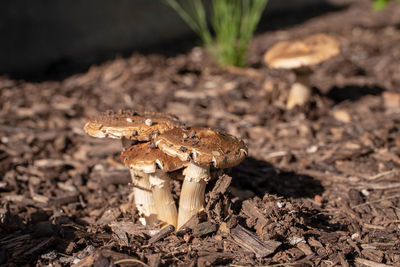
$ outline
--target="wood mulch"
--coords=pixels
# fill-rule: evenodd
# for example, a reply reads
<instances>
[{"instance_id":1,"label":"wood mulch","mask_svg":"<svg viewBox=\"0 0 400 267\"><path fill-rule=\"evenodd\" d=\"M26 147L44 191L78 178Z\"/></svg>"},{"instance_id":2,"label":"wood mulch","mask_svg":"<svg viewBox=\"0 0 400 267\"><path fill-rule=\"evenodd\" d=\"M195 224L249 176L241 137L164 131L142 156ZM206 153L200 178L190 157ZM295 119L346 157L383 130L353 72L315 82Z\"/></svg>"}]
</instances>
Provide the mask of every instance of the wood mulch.
<instances>
[{"instance_id":1,"label":"wood mulch","mask_svg":"<svg viewBox=\"0 0 400 267\"><path fill-rule=\"evenodd\" d=\"M370 10L369 2L361 0L294 25L258 34L252 43L250 53L251 69L217 68L200 47L193 48L190 52L172 57L155 54L135 54L93 66L85 73L76 74L60 81L29 82L0 76L0 264L10 266L266 266L400 266L400 5L393 3L384 11L375 13ZM219 180L209 183L207 191L207 207L176 234L169 228L145 227L140 224L132 200L129 171L118 161L122 146L118 141L90 138L82 130L86 119L108 109L118 110L125 108L150 110L173 113L190 125L220 128L245 140L249 148L249 156L242 164L218 174ZM342 45L342 54L313 68L312 83L314 91L310 105L289 111L284 108L287 92L294 79L293 72L267 69L262 62L262 54L276 41L319 32L323 32L336 36ZM180 193L180 181L174 181L172 188L177 201Z\"/></svg>"}]
</instances>

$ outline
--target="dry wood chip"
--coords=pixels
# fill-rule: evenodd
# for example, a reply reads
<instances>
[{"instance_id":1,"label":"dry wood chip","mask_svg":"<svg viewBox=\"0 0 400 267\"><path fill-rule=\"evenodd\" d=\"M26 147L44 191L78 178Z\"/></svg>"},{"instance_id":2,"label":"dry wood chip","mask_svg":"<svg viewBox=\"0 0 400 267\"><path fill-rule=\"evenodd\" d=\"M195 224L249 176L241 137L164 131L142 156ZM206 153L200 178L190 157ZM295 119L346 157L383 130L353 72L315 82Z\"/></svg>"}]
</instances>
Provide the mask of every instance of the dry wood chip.
<instances>
[{"instance_id":1,"label":"dry wood chip","mask_svg":"<svg viewBox=\"0 0 400 267\"><path fill-rule=\"evenodd\" d=\"M242 205L242 209L245 214L251 218L256 218L261 225L265 225L264 226L269 224L269 222L262 213L256 206L256 202L255 204L253 200L245 200ZM258 231L257 232L260 234Z\"/></svg>"},{"instance_id":2,"label":"dry wood chip","mask_svg":"<svg viewBox=\"0 0 400 267\"><path fill-rule=\"evenodd\" d=\"M151 267L156 267L160 266L161 262L161 255L159 254L149 254L151 255L146 255L146 257L148 261L148 265Z\"/></svg>"},{"instance_id":3,"label":"dry wood chip","mask_svg":"<svg viewBox=\"0 0 400 267\"><path fill-rule=\"evenodd\" d=\"M97 223L101 225L104 224L108 224L115 220L121 215L121 211L117 208L113 208L105 211L101 217L97 222Z\"/></svg>"},{"instance_id":4,"label":"dry wood chip","mask_svg":"<svg viewBox=\"0 0 400 267\"><path fill-rule=\"evenodd\" d=\"M391 265L387 265L385 264L379 263L372 261L360 258L355 258L355 262L364 266L371 267L391 267Z\"/></svg>"},{"instance_id":5,"label":"dry wood chip","mask_svg":"<svg viewBox=\"0 0 400 267\"><path fill-rule=\"evenodd\" d=\"M307 243L314 247L323 248L325 247L320 243L320 242L315 239L316 238L310 237L312 238L309 238L307 242L309 242Z\"/></svg>"},{"instance_id":6,"label":"dry wood chip","mask_svg":"<svg viewBox=\"0 0 400 267\"><path fill-rule=\"evenodd\" d=\"M49 202L49 205L53 205L58 207L64 205L72 203L79 202L79 195L71 195L69 196L65 196L51 199Z\"/></svg>"},{"instance_id":7,"label":"dry wood chip","mask_svg":"<svg viewBox=\"0 0 400 267\"><path fill-rule=\"evenodd\" d=\"M67 165L70 163L66 161L61 159L38 159L40 160L35 160L34 165L35 167L42 168L51 168L58 167L62 166Z\"/></svg>"},{"instance_id":8,"label":"dry wood chip","mask_svg":"<svg viewBox=\"0 0 400 267\"><path fill-rule=\"evenodd\" d=\"M108 249L100 249L102 250L98 250L93 254L88 256L81 260L77 259L73 260L75 264L71 265L74 267L81 267L102 266L114 266L113 262L121 261L126 260L129 262L128 260L132 260L139 261L126 254L119 253Z\"/></svg>"},{"instance_id":9,"label":"dry wood chip","mask_svg":"<svg viewBox=\"0 0 400 267\"><path fill-rule=\"evenodd\" d=\"M239 225L238 225L231 230L231 235L236 242L243 248L255 253L257 257L265 257L273 253L282 243L274 240L264 241L261 240L253 233Z\"/></svg>"},{"instance_id":10,"label":"dry wood chip","mask_svg":"<svg viewBox=\"0 0 400 267\"><path fill-rule=\"evenodd\" d=\"M370 260L372 260L376 262L382 262L384 255L382 251L374 249L363 249L361 252L363 256Z\"/></svg>"},{"instance_id":11,"label":"dry wood chip","mask_svg":"<svg viewBox=\"0 0 400 267\"><path fill-rule=\"evenodd\" d=\"M220 176L216 184L210 194L210 199L209 203L214 201L219 198L219 195L224 194L228 188L233 178L225 174L221 176ZM211 205L206 205L209 206Z\"/></svg>"},{"instance_id":12,"label":"dry wood chip","mask_svg":"<svg viewBox=\"0 0 400 267\"><path fill-rule=\"evenodd\" d=\"M135 222L129 221L122 221L116 222L118 221L114 221L109 224L113 232L124 232L132 236L140 236L144 238L146 234L147 235L151 235L155 233L154 232L159 230L150 229L149 227L138 224L133 223Z\"/></svg>"},{"instance_id":13,"label":"dry wood chip","mask_svg":"<svg viewBox=\"0 0 400 267\"><path fill-rule=\"evenodd\" d=\"M80 260L78 259L74 261L77 263L72 264L71 267L86 267L93 266L95 258L94 259L94 255L90 255Z\"/></svg>"},{"instance_id":14,"label":"dry wood chip","mask_svg":"<svg viewBox=\"0 0 400 267\"><path fill-rule=\"evenodd\" d=\"M57 185L59 188L65 191L74 192L78 191L77 190L75 186L71 184L60 182L58 182Z\"/></svg>"},{"instance_id":15,"label":"dry wood chip","mask_svg":"<svg viewBox=\"0 0 400 267\"><path fill-rule=\"evenodd\" d=\"M197 226L193 228L193 236L197 237L201 237L217 231L217 227L218 228L216 224L209 222L204 222L197 225Z\"/></svg>"},{"instance_id":16,"label":"dry wood chip","mask_svg":"<svg viewBox=\"0 0 400 267\"><path fill-rule=\"evenodd\" d=\"M343 254L343 252L338 252L338 255L340 262L343 267L349 267L349 264L345 258Z\"/></svg>"},{"instance_id":17,"label":"dry wood chip","mask_svg":"<svg viewBox=\"0 0 400 267\"><path fill-rule=\"evenodd\" d=\"M132 181L129 172L130 171L126 168L122 169L114 169L108 170L94 171L90 173L90 178L93 179L100 177L100 181L97 186L97 188L106 188L108 185L113 184L128 184Z\"/></svg>"},{"instance_id":18,"label":"dry wood chip","mask_svg":"<svg viewBox=\"0 0 400 267\"><path fill-rule=\"evenodd\" d=\"M148 240L148 244L152 244L163 239L175 231L175 227L173 225L169 225L161 229L158 233L154 235Z\"/></svg>"},{"instance_id":19,"label":"dry wood chip","mask_svg":"<svg viewBox=\"0 0 400 267\"><path fill-rule=\"evenodd\" d=\"M197 262L197 266L213 266L218 265L218 261L221 260L227 260L232 258L235 256L231 253L225 253L211 252L210 252L203 253L199 253L199 257L200 256Z\"/></svg>"},{"instance_id":20,"label":"dry wood chip","mask_svg":"<svg viewBox=\"0 0 400 267\"><path fill-rule=\"evenodd\" d=\"M311 255L314 254L312 250L309 245L308 245L305 243L301 242L297 244L297 247L301 250L307 255Z\"/></svg>"},{"instance_id":21,"label":"dry wood chip","mask_svg":"<svg viewBox=\"0 0 400 267\"><path fill-rule=\"evenodd\" d=\"M207 215L203 209L202 211L201 211L194 215L177 231L176 235L181 236L191 231L198 225L203 222L207 220Z\"/></svg>"},{"instance_id":22,"label":"dry wood chip","mask_svg":"<svg viewBox=\"0 0 400 267\"><path fill-rule=\"evenodd\" d=\"M117 238L120 242L122 246L128 246L129 244L129 242L128 237L126 232L119 228L115 228L114 230L113 228L113 231L115 234Z\"/></svg>"}]
</instances>

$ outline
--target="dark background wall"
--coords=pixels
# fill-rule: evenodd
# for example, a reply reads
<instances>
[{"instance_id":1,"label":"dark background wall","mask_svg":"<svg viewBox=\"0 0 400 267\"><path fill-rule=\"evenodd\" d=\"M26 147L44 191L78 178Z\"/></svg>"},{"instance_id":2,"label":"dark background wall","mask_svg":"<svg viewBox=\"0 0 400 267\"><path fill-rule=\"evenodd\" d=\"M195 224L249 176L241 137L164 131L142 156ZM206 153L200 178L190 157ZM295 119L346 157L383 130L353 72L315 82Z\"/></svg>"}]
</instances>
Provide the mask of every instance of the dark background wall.
<instances>
[{"instance_id":1,"label":"dark background wall","mask_svg":"<svg viewBox=\"0 0 400 267\"><path fill-rule=\"evenodd\" d=\"M95 62L99 59L118 53L131 51L181 38L191 33L188 28L173 11L160 0L33 0L0 0L0 73L29 73L42 72L59 65L79 63L85 65ZM323 0L270 0L267 8L268 12L276 12L280 10L323 2Z\"/></svg>"}]
</instances>

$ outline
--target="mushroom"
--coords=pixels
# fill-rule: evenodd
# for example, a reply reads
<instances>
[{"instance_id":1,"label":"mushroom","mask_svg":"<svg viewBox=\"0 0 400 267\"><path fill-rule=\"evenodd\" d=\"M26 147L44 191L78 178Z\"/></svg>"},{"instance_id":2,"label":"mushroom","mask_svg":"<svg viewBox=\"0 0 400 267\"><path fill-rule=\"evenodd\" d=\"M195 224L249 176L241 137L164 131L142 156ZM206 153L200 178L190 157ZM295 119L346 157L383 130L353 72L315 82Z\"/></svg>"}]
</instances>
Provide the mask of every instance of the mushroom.
<instances>
[{"instance_id":1,"label":"mushroom","mask_svg":"<svg viewBox=\"0 0 400 267\"><path fill-rule=\"evenodd\" d=\"M148 141L165 131L177 127L183 127L183 124L174 115L151 112L138 112L126 110L117 112L107 111L89 120L84 127L85 132L91 136L101 138L106 138L121 139L124 150L134 143ZM133 192L135 199L135 203L140 213L144 216L141 221L144 224L152 224L156 222L156 209L154 206L154 201L148 176L144 173L131 171L132 182L135 186Z\"/></svg>"},{"instance_id":2,"label":"mushroom","mask_svg":"<svg viewBox=\"0 0 400 267\"><path fill-rule=\"evenodd\" d=\"M154 202L147 195L140 191L135 196L135 203L141 213L146 217L152 212L153 204L156 210L158 219L172 225L176 228L177 224L177 210L170 189L170 177L165 173L180 169L187 165L187 162L184 162L177 158L169 156L156 148L150 143L141 143L130 147L130 148L121 153L121 161L123 161L127 167L129 167L134 174L138 174L142 177L140 186L146 185L147 190L151 189Z\"/></svg>"},{"instance_id":3,"label":"mushroom","mask_svg":"<svg viewBox=\"0 0 400 267\"><path fill-rule=\"evenodd\" d=\"M293 69L296 75L296 81L291 88L286 106L290 109L297 105L302 105L306 103L311 96L311 90L309 84L309 79L311 74L311 70L310 66L318 64L340 53L340 47L338 41L332 37L325 34L315 34L302 39L283 41L277 43L265 53L264 60L269 67L279 69Z\"/></svg>"},{"instance_id":4,"label":"mushroom","mask_svg":"<svg viewBox=\"0 0 400 267\"><path fill-rule=\"evenodd\" d=\"M177 127L182 127L183 123L179 121L177 117L173 115L154 112L139 112L126 110L124 111L120 111L116 113L112 111L107 111L89 120L84 127L85 132L91 136L100 138L104 138L106 137L116 139L122 139L123 147L126 148L133 142L142 141L148 141L164 131Z\"/></svg>"},{"instance_id":5,"label":"mushroom","mask_svg":"<svg viewBox=\"0 0 400 267\"><path fill-rule=\"evenodd\" d=\"M178 223L178 229L183 225L195 214L204 208L205 189L207 182L211 179L210 174L210 166L217 168L226 168L234 166L240 163L247 156L247 148L244 142L233 136L226 133L220 132L205 128L190 128L184 129L180 128L176 128L167 131L160 135L155 140L156 146L162 151L170 156L177 157L181 160L189 162L188 166L184 169L183 173L185 177L183 182L179 204Z\"/></svg>"}]
</instances>

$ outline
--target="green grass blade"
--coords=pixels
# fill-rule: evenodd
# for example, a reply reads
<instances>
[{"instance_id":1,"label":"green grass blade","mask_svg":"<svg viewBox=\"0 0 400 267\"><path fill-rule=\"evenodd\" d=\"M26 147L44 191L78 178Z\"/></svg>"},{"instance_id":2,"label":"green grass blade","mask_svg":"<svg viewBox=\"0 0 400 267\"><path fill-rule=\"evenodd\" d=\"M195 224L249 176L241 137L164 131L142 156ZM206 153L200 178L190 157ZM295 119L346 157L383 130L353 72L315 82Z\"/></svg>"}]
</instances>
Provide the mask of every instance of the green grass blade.
<instances>
[{"instance_id":1,"label":"green grass blade","mask_svg":"<svg viewBox=\"0 0 400 267\"><path fill-rule=\"evenodd\" d=\"M164 0L167 4L175 10L178 14L197 35L201 38L203 43L207 45L212 44L212 37L207 25L206 12L203 4L201 0L184 0L180 2L176 0Z\"/></svg>"},{"instance_id":2,"label":"green grass blade","mask_svg":"<svg viewBox=\"0 0 400 267\"><path fill-rule=\"evenodd\" d=\"M222 65L244 66L246 62L246 57L248 46L268 1L269 0L212 0L212 9L211 24L215 34L215 38L213 39L207 23L207 13L202 0L165 0L200 37L203 43L218 61Z\"/></svg>"}]
</instances>

